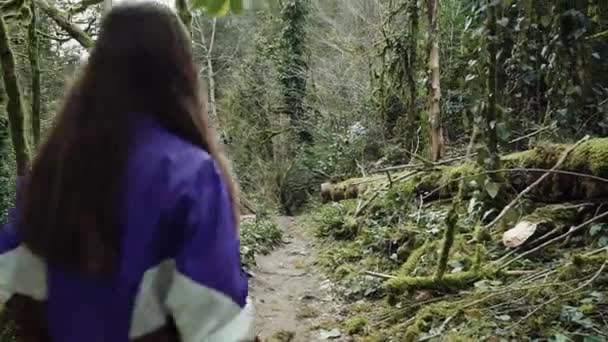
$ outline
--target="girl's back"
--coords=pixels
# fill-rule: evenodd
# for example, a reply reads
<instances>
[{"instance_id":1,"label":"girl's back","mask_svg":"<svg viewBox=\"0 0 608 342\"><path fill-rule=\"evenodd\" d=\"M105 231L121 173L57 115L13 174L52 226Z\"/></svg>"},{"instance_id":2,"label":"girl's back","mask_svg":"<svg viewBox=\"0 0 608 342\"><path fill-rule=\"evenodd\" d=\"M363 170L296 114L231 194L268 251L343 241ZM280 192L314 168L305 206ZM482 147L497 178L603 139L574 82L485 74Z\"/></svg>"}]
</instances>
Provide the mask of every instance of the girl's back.
<instances>
[{"instance_id":1,"label":"girl's back","mask_svg":"<svg viewBox=\"0 0 608 342\"><path fill-rule=\"evenodd\" d=\"M20 335L30 341L217 341L253 341L253 315L247 301L247 280L240 268L238 231L235 207L236 192L208 125L201 101L188 39L174 14L159 5L135 4L118 6L105 18L97 45L83 74L68 95L55 127L40 150L19 196L16 221L0 233L0 287L14 295L15 316L22 329Z\"/></svg>"}]
</instances>

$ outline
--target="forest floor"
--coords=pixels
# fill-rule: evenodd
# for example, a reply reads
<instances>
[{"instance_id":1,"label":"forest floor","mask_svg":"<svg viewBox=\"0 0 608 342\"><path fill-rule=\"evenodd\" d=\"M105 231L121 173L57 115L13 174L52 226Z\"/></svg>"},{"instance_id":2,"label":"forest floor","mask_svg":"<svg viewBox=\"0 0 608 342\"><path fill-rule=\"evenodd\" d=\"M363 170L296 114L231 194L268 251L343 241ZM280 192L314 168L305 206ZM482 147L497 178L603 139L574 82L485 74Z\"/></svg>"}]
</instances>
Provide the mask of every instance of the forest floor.
<instances>
[{"instance_id":1,"label":"forest floor","mask_svg":"<svg viewBox=\"0 0 608 342\"><path fill-rule=\"evenodd\" d=\"M268 255L261 255L256 258L256 265L252 270L253 276L250 281L251 292L256 308L256 326L263 341L283 342L337 341L350 341L343 333L336 329L329 328L340 315L341 306L338 300L332 293L332 284L324 275L323 271L316 265L317 253L313 239L308 236L296 218L288 217L278 217L278 224L283 233L284 242Z\"/></svg>"}]
</instances>

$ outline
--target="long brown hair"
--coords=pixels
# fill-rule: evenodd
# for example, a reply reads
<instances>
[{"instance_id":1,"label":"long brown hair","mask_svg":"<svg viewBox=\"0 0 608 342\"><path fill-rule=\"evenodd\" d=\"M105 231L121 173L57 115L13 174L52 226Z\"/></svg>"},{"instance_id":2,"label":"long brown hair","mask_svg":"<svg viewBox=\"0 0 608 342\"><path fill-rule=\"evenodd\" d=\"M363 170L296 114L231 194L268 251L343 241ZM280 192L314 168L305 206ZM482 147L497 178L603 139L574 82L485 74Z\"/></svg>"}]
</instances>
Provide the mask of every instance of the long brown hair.
<instances>
[{"instance_id":1,"label":"long brown hair","mask_svg":"<svg viewBox=\"0 0 608 342\"><path fill-rule=\"evenodd\" d=\"M238 198L236 186L230 175L227 161L219 150L215 132L210 128L199 85L193 57L190 37L176 15L166 6L155 3L136 3L115 6L104 18L97 42L79 76L68 92L54 127L33 163L22 198L19 231L26 246L50 263L95 275L110 273L116 264L120 246L117 217L117 201L124 186L125 169L133 134L132 125L134 113L146 113L155 117L166 129L208 152L217 162L232 196L235 220L238 225Z\"/></svg>"}]
</instances>

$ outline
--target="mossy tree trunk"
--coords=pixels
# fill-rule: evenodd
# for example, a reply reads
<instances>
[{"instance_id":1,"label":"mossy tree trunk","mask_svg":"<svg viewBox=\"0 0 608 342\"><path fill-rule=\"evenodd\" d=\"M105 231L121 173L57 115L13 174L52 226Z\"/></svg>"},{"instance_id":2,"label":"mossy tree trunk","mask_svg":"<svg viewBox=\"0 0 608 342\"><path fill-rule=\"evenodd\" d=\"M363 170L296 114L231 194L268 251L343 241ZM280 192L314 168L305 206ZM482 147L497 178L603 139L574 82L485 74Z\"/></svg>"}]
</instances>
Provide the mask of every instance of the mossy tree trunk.
<instances>
[{"instance_id":1,"label":"mossy tree trunk","mask_svg":"<svg viewBox=\"0 0 608 342\"><path fill-rule=\"evenodd\" d=\"M426 0L427 7L428 29L428 73L429 77L428 86L428 111L430 127L431 153L431 161L437 161L443 157L444 149L444 143L440 105L441 105L440 71L439 58L439 0Z\"/></svg>"},{"instance_id":2,"label":"mossy tree trunk","mask_svg":"<svg viewBox=\"0 0 608 342\"><path fill-rule=\"evenodd\" d=\"M31 91L32 95L31 102L31 126L34 146L38 146L40 139L41 121L40 117L41 105L41 75L39 61L39 41L37 33L37 15L35 5L31 4L31 19L28 32L29 40L29 56L31 71Z\"/></svg>"},{"instance_id":3,"label":"mossy tree trunk","mask_svg":"<svg viewBox=\"0 0 608 342\"><path fill-rule=\"evenodd\" d=\"M25 119L26 115L26 111L23 100L20 86L16 71L15 62L5 21L0 16L0 61L5 89L8 96L7 109L10 126L11 136L15 152L17 164L17 175L23 175L26 173L30 159L29 150L26 135Z\"/></svg>"},{"instance_id":4,"label":"mossy tree trunk","mask_svg":"<svg viewBox=\"0 0 608 342\"><path fill-rule=\"evenodd\" d=\"M416 140L414 137L419 124L420 119L417 106L417 87L416 83L417 57L417 49L419 25L419 12L418 1L411 1L408 8L409 26L409 56L408 60L409 70L406 74L409 91L409 101L408 126L409 128L407 133L411 136L408 138L412 141Z\"/></svg>"},{"instance_id":5,"label":"mossy tree trunk","mask_svg":"<svg viewBox=\"0 0 608 342\"><path fill-rule=\"evenodd\" d=\"M290 119L292 125L297 133L299 141L304 144L311 144L313 139L312 135L307 127L304 100L307 88L306 74L308 67L305 60L306 42L306 27L307 17L309 13L309 0L289 0L284 3L282 11L282 15L283 29L281 38L282 50L280 69L280 78L283 88L283 94L285 109L286 113Z\"/></svg>"}]
</instances>

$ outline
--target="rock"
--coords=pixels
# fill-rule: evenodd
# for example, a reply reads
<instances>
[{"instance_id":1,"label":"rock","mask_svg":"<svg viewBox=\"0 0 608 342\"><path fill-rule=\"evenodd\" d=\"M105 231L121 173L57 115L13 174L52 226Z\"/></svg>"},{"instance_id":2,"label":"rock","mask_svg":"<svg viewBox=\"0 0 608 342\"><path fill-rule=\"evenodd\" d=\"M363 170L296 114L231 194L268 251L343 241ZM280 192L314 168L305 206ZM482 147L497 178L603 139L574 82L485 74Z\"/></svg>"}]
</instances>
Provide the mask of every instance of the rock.
<instances>
[{"instance_id":1,"label":"rock","mask_svg":"<svg viewBox=\"0 0 608 342\"><path fill-rule=\"evenodd\" d=\"M527 221L522 221L517 223L515 227L505 232L502 239L503 243L506 247L513 248L517 248L523 244L536 232L538 227L538 223L534 223Z\"/></svg>"},{"instance_id":2,"label":"rock","mask_svg":"<svg viewBox=\"0 0 608 342\"><path fill-rule=\"evenodd\" d=\"M337 329L333 329L329 331L323 330L321 330L319 335L321 340L328 340L340 338L342 335L342 333Z\"/></svg>"}]
</instances>

